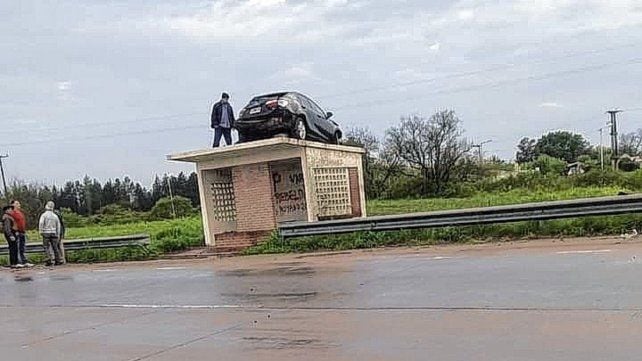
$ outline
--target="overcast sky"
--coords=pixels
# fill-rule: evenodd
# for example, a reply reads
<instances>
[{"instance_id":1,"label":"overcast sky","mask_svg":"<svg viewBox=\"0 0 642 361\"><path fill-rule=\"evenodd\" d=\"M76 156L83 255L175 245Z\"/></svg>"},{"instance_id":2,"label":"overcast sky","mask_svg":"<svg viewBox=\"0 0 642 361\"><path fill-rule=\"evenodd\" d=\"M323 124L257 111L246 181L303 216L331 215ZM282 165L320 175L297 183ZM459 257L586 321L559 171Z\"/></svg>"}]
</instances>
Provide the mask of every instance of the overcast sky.
<instances>
[{"instance_id":1,"label":"overcast sky","mask_svg":"<svg viewBox=\"0 0 642 361\"><path fill-rule=\"evenodd\" d=\"M89 175L103 180L127 175L148 185L155 174L194 169L190 166L165 162L165 154L210 146L209 115L211 105L224 90L231 94L231 101L237 113L253 95L280 90L299 90L317 100L346 130L357 126L370 128L380 136L403 115L417 113L428 116L439 109L452 108L458 113L471 141L493 140L484 150L510 160L514 155L516 143L524 136L536 137L549 130L564 129L580 132L597 144L599 137L597 129L606 123L605 110L615 107L631 110L621 115L621 129L628 132L642 126L642 77L642 2L634 0L443 1L415 0L240 0L196 1L181 0L63 1L0 1L0 153L10 153L5 165L9 177L52 184Z\"/></svg>"}]
</instances>

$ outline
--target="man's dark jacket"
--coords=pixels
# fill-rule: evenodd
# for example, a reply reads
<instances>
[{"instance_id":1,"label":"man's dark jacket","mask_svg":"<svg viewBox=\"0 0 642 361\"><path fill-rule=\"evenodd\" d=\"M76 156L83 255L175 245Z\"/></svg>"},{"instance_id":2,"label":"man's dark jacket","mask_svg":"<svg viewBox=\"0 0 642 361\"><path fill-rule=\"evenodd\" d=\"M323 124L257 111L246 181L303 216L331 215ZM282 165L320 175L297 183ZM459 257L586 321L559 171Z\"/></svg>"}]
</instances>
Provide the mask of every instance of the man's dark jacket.
<instances>
[{"instance_id":1,"label":"man's dark jacket","mask_svg":"<svg viewBox=\"0 0 642 361\"><path fill-rule=\"evenodd\" d=\"M223 103L219 101L219 102L215 103L212 110L211 121L211 127L214 128L219 126L221 122L221 118L223 106L222 107ZM231 105L227 102L228 117L230 125L230 129L234 127L235 120L233 110Z\"/></svg>"}]
</instances>

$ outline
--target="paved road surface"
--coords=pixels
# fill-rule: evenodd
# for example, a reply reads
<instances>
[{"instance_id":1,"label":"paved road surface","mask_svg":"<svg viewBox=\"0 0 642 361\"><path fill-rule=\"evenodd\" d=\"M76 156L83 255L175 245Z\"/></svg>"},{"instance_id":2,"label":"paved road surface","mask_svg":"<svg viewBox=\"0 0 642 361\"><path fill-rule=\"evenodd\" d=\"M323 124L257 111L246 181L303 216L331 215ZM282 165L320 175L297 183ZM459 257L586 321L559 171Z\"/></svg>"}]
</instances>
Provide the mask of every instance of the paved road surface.
<instances>
[{"instance_id":1,"label":"paved road surface","mask_svg":"<svg viewBox=\"0 0 642 361\"><path fill-rule=\"evenodd\" d=\"M158 262L88 266L71 266L56 270L0 271L0 359L13 360L299 360L642 360L642 243L615 244L608 240L589 243L548 243L469 247L450 247L415 250L356 252L351 254L253 257L213 260Z\"/></svg>"}]
</instances>

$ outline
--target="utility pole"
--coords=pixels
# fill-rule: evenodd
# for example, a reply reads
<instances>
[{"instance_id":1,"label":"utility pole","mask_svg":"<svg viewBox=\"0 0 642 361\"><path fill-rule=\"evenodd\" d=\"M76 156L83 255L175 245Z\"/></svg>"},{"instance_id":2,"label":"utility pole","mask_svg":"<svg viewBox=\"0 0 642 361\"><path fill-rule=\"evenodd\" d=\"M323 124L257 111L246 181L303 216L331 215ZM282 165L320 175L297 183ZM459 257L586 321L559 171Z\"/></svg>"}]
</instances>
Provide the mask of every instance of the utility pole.
<instances>
[{"instance_id":1,"label":"utility pole","mask_svg":"<svg viewBox=\"0 0 642 361\"><path fill-rule=\"evenodd\" d=\"M617 160L619 155L618 146L617 118L617 114L623 111L620 110L615 109L605 112L610 115L610 119L611 133L610 131L611 139L612 157L612 161L613 169L616 170Z\"/></svg>"},{"instance_id":2,"label":"utility pole","mask_svg":"<svg viewBox=\"0 0 642 361\"><path fill-rule=\"evenodd\" d=\"M171 183L171 177L172 176L168 177L168 186L170 198L171 205L173 214L173 218L175 219L177 215L174 203L172 188Z\"/></svg>"},{"instance_id":3,"label":"utility pole","mask_svg":"<svg viewBox=\"0 0 642 361\"><path fill-rule=\"evenodd\" d=\"M8 154L4 154L6 155L0 155L0 171L2 179L4 189L3 194L6 199L8 197L6 180L5 177L4 169L2 160L9 157Z\"/></svg>"},{"instance_id":4,"label":"utility pole","mask_svg":"<svg viewBox=\"0 0 642 361\"><path fill-rule=\"evenodd\" d=\"M606 123L608 124L604 127L602 127L599 129L600 137L600 161L601 169L603 172L604 168L604 155L603 136L603 130L608 128L610 127L610 123Z\"/></svg>"},{"instance_id":5,"label":"utility pole","mask_svg":"<svg viewBox=\"0 0 642 361\"><path fill-rule=\"evenodd\" d=\"M481 142L478 144L472 144L471 147L476 148L478 148L478 152L479 162L480 165L483 164L483 151L482 149L484 144L486 144L492 142L492 140L486 140L482 142Z\"/></svg>"}]
</instances>

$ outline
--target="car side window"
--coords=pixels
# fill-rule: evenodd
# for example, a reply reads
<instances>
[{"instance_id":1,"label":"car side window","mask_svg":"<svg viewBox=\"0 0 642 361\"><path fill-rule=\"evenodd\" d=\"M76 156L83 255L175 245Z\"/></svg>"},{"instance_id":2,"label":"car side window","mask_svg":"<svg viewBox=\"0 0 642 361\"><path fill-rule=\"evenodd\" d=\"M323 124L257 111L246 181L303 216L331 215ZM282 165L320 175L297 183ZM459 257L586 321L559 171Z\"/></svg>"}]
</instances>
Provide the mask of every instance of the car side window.
<instances>
[{"instance_id":1,"label":"car side window","mask_svg":"<svg viewBox=\"0 0 642 361\"><path fill-rule=\"evenodd\" d=\"M303 96L299 95L295 97L304 108L310 108L310 105L308 99Z\"/></svg>"},{"instance_id":2,"label":"car side window","mask_svg":"<svg viewBox=\"0 0 642 361\"><path fill-rule=\"evenodd\" d=\"M313 101L310 99L306 97L306 101L309 105L313 111L323 116L325 116L325 112Z\"/></svg>"}]
</instances>

